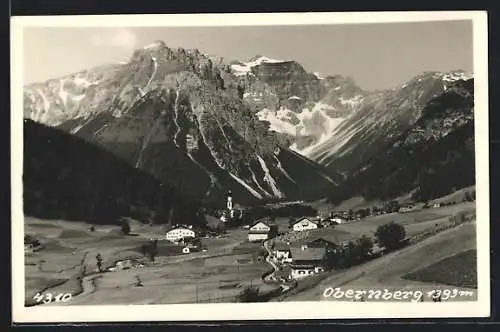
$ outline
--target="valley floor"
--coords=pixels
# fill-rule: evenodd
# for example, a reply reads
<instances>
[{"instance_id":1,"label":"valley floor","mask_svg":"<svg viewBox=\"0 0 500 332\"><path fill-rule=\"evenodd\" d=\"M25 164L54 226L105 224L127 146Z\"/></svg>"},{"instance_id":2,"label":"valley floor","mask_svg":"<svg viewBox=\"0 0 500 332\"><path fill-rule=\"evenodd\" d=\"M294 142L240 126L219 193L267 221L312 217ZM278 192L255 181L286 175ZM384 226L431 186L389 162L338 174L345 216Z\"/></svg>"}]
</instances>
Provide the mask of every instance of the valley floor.
<instances>
[{"instance_id":1,"label":"valley floor","mask_svg":"<svg viewBox=\"0 0 500 332\"><path fill-rule=\"evenodd\" d=\"M28 255L25 262L26 284L26 305L35 305L34 295L38 293L45 299L48 293L53 297L60 293L73 293L72 299L66 302L54 302L41 305L86 305L109 304L154 304L210 302L236 302L236 297L244 287L251 285L259 287L262 292L272 291L277 287L264 284L261 278L264 273L270 270L269 264L256 260L260 245L244 244L247 234L241 229L232 231L229 237L202 239L203 245L209 250L184 255L168 252L162 255L162 245L159 249L160 253L153 263L143 258L136 248L146 242L150 235L160 233L147 226L132 226L132 232L139 236L125 236L117 234L116 227L98 226L95 232L87 231L88 225L72 222L39 220L26 218L26 232L42 238L46 244L42 250ZM102 255L104 268L111 267L118 261L129 259L138 259L144 266L104 273L95 273L97 252ZM138 280L142 281L142 287L135 286ZM80 284L78 276L83 280Z\"/></svg>"},{"instance_id":2,"label":"valley floor","mask_svg":"<svg viewBox=\"0 0 500 332\"><path fill-rule=\"evenodd\" d=\"M302 301L349 300L345 298L336 299L332 296L325 295L325 290L330 287L334 289L339 288L344 291L351 290L382 290L387 289L392 292L397 290L420 291L425 293L435 290L451 290L466 291L467 296L456 296L454 300L470 301L477 300L476 289L470 287L476 282L476 264L475 255L469 260L462 260L452 265L444 263L452 258L471 253L475 254L476 242L476 222L463 224L451 229L441 232L415 244L395 252L391 253L359 266L335 274L322 280L319 284L308 290L286 297L285 301ZM426 274L433 274L431 270L441 267L445 270L433 278L426 278ZM474 279L474 283L468 282L463 278ZM432 301L431 297L425 297L423 301ZM364 296L365 301L378 300L374 298L368 299ZM465 275L466 269L469 275Z\"/></svg>"},{"instance_id":3,"label":"valley floor","mask_svg":"<svg viewBox=\"0 0 500 332\"><path fill-rule=\"evenodd\" d=\"M159 255L153 263L145 259L138 248L152 236L162 234L162 227L137 224L131 224L133 236L121 235L117 226L96 226L94 233L88 230L89 224L75 222L42 220L25 217L25 232L39 238L44 245L41 251L25 254L25 305L163 304L172 303L223 302L237 302L237 297L246 286L256 286L264 293L276 290L278 285L263 282L262 276L272 268L262 257L263 245L247 243L247 231L242 228L230 230L227 235L215 238L202 238L202 244L208 251L185 254L174 253L176 249L163 244L159 248ZM335 300L322 296L327 287L347 289L418 289L423 291L441 288L472 290L473 295L461 300L475 300L476 262L475 255L476 241L475 222L468 222L438 233L405 248L344 271L329 271L318 280L311 279L299 282L297 289L292 289L290 294L274 299L280 301L310 301ZM448 217L462 211L475 211L475 202L466 202L440 208L434 208L405 213L396 213L370 217L331 228L325 228L312 231L308 236L320 236L337 243L356 239L363 235L372 236L377 227L393 220L404 225L408 236L412 236L435 230L449 222ZM103 258L103 268L115 267L116 262L131 259L139 261L141 265L127 269L96 274L96 256L99 252ZM46 299L49 293L53 297L58 294L71 293L73 298L65 302L36 303L36 293L40 299ZM288 231L288 219L280 218L277 222L282 237L290 239L294 235Z\"/></svg>"}]
</instances>

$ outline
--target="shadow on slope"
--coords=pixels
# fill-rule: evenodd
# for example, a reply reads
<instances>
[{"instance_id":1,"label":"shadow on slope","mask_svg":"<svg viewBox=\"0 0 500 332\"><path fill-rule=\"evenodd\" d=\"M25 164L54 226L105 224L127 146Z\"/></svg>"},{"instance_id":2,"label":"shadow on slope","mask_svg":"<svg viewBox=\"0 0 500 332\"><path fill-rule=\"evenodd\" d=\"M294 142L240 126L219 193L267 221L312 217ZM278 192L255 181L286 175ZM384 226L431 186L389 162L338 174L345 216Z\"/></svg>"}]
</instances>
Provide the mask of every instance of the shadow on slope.
<instances>
[{"instance_id":1,"label":"shadow on slope","mask_svg":"<svg viewBox=\"0 0 500 332\"><path fill-rule=\"evenodd\" d=\"M79 138L59 130L45 126L30 120L24 120L24 171L23 175L24 197L24 214L46 219L82 220L98 224L115 224L118 217L127 215L139 220L146 220L154 216L157 222L166 222L167 218L193 224L203 223L198 213L198 205L179 195L173 188L161 183L153 177L145 174L129 165L111 154Z\"/></svg>"}]
</instances>

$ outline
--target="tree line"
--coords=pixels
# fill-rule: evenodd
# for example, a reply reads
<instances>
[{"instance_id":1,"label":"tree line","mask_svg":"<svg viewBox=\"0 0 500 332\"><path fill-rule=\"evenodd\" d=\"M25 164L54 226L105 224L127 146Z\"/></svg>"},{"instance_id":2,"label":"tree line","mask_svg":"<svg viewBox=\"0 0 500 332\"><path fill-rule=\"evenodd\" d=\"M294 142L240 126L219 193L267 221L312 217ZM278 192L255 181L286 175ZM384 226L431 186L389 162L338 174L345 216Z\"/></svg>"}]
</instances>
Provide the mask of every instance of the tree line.
<instances>
[{"instance_id":1,"label":"tree line","mask_svg":"<svg viewBox=\"0 0 500 332\"><path fill-rule=\"evenodd\" d=\"M326 262L326 267L330 269L342 269L351 267L365 262L377 256L374 252L375 243L385 253L399 249L405 245L406 233L404 226L394 222L391 222L378 227L374 235L374 239L364 235L354 241L349 241L348 243L340 245L333 245L327 249Z\"/></svg>"}]
</instances>

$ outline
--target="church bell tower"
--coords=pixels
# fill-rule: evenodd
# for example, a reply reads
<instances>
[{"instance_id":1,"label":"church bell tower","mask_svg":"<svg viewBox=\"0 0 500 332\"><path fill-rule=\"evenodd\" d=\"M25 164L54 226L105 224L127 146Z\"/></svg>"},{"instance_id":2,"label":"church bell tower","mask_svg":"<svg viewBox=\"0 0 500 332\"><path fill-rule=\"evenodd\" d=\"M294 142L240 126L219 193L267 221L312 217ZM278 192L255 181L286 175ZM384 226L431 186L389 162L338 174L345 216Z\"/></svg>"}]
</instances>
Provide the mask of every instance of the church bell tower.
<instances>
[{"instance_id":1,"label":"church bell tower","mask_svg":"<svg viewBox=\"0 0 500 332\"><path fill-rule=\"evenodd\" d=\"M230 218L234 218L233 200L232 196L232 192L230 190L227 192L226 199L226 207L229 213Z\"/></svg>"}]
</instances>

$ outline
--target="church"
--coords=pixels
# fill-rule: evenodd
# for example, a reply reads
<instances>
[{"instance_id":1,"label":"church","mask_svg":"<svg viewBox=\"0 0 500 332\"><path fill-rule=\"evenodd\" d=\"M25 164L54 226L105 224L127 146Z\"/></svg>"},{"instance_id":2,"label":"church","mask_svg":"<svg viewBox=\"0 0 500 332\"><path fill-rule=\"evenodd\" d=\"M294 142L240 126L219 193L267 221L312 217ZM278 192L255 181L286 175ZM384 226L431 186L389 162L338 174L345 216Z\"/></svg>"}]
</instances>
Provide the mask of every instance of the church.
<instances>
[{"instance_id":1,"label":"church","mask_svg":"<svg viewBox=\"0 0 500 332\"><path fill-rule=\"evenodd\" d=\"M226 195L226 204L225 209L224 209L220 218L223 222L227 222L232 220L237 219L242 217L242 211L240 208L239 210L235 208L235 205L233 200L233 196L231 190L229 190Z\"/></svg>"}]
</instances>

